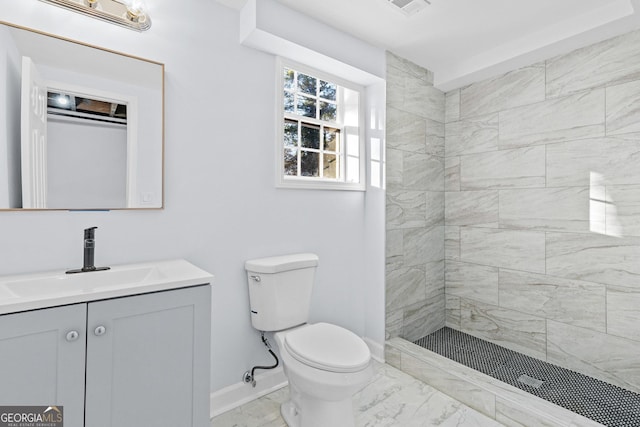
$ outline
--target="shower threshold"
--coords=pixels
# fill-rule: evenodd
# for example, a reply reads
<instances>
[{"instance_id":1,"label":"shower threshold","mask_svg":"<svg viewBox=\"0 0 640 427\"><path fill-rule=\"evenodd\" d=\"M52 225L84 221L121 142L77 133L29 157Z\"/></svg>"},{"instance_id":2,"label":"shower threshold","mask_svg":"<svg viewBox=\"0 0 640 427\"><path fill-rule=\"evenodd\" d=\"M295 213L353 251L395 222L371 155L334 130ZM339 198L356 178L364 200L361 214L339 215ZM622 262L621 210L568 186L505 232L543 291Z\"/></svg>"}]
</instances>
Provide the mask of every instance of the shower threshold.
<instances>
[{"instance_id":1,"label":"shower threshold","mask_svg":"<svg viewBox=\"0 0 640 427\"><path fill-rule=\"evenodd\" d=\"M414 344L466 366L514 387L609 427L626 426L640 426L640 395L627 390L570 370L533 358L450 328L446 327L415 341Z\"/></svg>"}]
</instances>

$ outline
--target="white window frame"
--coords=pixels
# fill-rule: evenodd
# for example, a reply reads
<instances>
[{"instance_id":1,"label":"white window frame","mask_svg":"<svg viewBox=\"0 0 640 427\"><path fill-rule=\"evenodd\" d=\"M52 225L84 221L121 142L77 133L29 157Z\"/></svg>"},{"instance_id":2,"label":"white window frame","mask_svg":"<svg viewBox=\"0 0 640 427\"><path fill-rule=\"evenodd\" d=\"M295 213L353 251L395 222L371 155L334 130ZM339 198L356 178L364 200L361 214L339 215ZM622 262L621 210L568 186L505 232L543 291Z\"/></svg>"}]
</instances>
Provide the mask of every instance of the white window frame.
<instances>
[{"instance_id":1,"label":"white window frame","mask_svg":"<svg viewBox=\"0 0 640 427\"><path fill-rule=\"evenodd\" d=\"M276 57L276 132L275 143L276 187L281 188L315 189L328 190L345 190L364 191L366 187L365 118L365 88L361 86L338 77L282 57ZM284 174L284 123L285 119L284 104L284 68L289 68L320 79L333 83L357 93L358 97L358 107L351 112L357 111L357 126L341 126L341 151L340 160L342 180L328 178L312 177L288 176ZM357 159L358 169L358 182L346 182L348 158ZM317 120L309 118L308 123L316 123ZM352 153L357 150L357 156ZM308 118L302 117L303 122Z\"/></svg>"}]
</instances>

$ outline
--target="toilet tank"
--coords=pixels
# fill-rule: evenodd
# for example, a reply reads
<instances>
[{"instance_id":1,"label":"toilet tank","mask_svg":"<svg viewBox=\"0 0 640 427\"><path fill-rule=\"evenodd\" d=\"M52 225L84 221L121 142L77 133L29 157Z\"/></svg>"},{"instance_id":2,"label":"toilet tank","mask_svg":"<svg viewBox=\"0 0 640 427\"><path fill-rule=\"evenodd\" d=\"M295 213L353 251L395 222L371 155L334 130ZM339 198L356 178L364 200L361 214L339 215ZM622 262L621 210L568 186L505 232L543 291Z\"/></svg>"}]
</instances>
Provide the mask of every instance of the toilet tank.
<instances>
[{"instance_id":1,"label":"toilet tank","mask_svg":"<svg viewBox=\"0 0 640 427\"><path fill-rule=\"evenodd\" d=\"M253 327L261 331L277 331L290 328L308 322L311 296L316 268L318 264L318 255L305 253L248 260L245 264L249 289L251 319Z\"/></svg>"}]
</instances>

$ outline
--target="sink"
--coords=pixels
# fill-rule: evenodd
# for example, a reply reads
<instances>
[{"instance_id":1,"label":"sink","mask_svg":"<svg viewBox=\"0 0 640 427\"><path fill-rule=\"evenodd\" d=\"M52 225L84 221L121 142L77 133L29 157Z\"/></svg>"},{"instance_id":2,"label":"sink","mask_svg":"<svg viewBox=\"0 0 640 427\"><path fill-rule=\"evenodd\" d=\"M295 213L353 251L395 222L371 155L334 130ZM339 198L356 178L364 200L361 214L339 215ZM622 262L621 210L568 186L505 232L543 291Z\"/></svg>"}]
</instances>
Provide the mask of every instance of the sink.
<instances>
[{"instance_id":1,"label":"sink","mask_svg":"<svg viewBox=\"0 0 640 427\"><path fill-rule=\"evenodd\" d=\"M140 267L142 268L120 269L72 274L60 274L39 278L28 279L6 282L4 288L18 297L28 297L65 292L92 292L104 288L116 288L124 286L134 286L146 281L161 280L164 276L156 267Z\"/></svg>"},{"instance_id":2,"label":"sink","mask_svg":"<svg viewBox=\"0 0 640 427\"><path fill-rule=\"evenodd\" d=\"M51 272L0 277L0 314L77 303L180 288L211 283L213 276L185 260L172 260L114 266L109 270L69 274L65 274L65 270Z\"/></svg>"}]
</instances>

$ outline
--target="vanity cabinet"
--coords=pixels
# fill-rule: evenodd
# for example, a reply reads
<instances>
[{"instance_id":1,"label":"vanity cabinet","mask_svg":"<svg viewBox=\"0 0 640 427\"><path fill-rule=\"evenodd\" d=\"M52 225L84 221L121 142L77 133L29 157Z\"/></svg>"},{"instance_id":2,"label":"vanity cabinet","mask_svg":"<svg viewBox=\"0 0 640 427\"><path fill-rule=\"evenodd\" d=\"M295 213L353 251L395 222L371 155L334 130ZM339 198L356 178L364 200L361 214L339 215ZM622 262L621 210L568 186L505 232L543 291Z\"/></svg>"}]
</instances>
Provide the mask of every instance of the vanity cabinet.
<instances>
[{"instance_id":1,"label":"vanity cabinet","mask_svg":"<svg viewBox=\"0 0 640 427\"><path fill-rule=\"evenodd\" d=\"M210 285L191 287L43 309L0 316L0 405L63 405L65 427L138 427L142 426L167 427L205 427L209 424L210 320Z\"/></svg>"}]
</instances>

